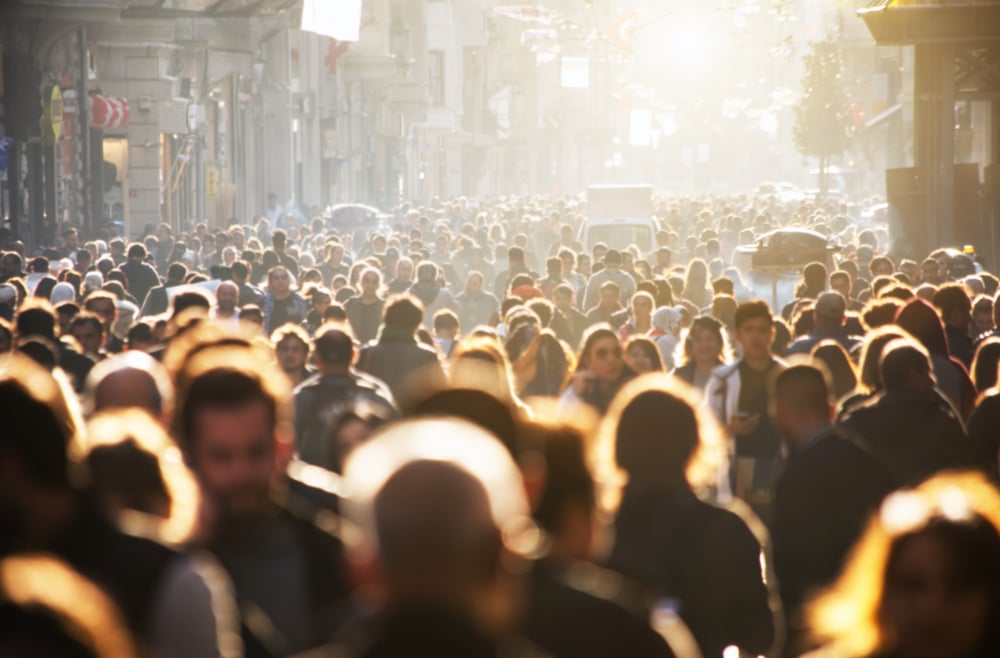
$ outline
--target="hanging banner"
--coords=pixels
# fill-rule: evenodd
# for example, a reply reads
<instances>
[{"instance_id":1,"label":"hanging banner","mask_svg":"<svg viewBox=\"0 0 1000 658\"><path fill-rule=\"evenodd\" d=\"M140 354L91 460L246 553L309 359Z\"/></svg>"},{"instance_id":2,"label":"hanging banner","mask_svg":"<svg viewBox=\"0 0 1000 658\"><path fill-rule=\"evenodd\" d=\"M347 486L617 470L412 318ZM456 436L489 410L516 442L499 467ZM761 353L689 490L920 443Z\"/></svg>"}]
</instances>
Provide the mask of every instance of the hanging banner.
<instances>
[{"instance_id":1,"label":"hanging banner","mask_svg":"<svg viewBox=\"0 0 1000 658\"><path fill-rule=\"evenodd\" d=\"M90 124L93 129L104 130L120 129L127 126L130 115L130 107L126 98L105 96L91 92L89 96L89 104Z\"/></svg>"},{"instance_id":2,"label":"hanging banner","mask_svg":"<svg viewBox=\"0 0 1000 658\"><path fill-rule=\"evenodd\" d=\"M63 127L63 116L64 110L62 93L59 85L53 85L50 95L50 98L45 110L45 121L49 131L48 136L53 143L58 142L62 135Z\"/></svg>"}]
</instances>

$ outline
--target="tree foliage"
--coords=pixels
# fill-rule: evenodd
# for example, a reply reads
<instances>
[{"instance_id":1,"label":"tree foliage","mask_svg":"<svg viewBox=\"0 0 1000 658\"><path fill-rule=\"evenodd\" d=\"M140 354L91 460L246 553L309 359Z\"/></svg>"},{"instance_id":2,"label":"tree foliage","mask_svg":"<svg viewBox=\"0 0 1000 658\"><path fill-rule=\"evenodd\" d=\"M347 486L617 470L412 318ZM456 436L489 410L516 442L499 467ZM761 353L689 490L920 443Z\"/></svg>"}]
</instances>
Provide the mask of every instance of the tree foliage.
<instances>
[{"instance_id":1,"label":"tree foliage","mask_svg":"<svg viewBox=\"0 0 1000 658\"><path fill-rule=\"evenodd\" d=\"M831 40L812 43L810 52L804 56L805 70L802 86L803 92L799 104L795 107L794 138L797 147L803 155L819 158L820 167L821 187L825 187L825 173L831 157L841 154L849 148L854 134L854 125L851 103L845 88L843 63L838 45Z\"/></svg>"}]
</instances>

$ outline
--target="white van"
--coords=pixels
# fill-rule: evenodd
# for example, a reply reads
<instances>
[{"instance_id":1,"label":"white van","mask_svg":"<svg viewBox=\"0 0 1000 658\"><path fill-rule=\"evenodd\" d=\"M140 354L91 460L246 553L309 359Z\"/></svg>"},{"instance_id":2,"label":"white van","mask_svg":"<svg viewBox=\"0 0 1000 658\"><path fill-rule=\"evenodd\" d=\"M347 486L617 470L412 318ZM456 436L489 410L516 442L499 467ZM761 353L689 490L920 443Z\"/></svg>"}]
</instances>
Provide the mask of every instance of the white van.
<instances>
[{"instance_id":1,"label":"white van","mask_svg":"<svg viewBox=\"0 0 1000 658\"><path fill-rule=\"evenodd\" d=\"M600 241L612 249L621 250L633 245L637 246L643 255L649 254L655 247L655 237L658 227L653 215L652 187L641 185L604 185L587 187L587 218L581 226L578 239L588 252Z\"/></svg>"}]
</instances>

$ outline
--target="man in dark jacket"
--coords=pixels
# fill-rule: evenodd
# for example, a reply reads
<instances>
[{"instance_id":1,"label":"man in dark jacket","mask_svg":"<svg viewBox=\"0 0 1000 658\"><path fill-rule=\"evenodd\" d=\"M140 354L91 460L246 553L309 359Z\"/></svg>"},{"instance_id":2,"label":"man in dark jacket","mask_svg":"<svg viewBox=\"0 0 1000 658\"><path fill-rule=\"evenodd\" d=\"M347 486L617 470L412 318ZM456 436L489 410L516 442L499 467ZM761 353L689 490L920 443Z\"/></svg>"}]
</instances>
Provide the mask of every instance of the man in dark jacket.
<instances>
[{"instance_id":1,"label":"man in dark jacket","mask_svg":"<svg viewBox=\"0 0 1000 658\"><path fill-rule=\"evenodd\" d=\"M265 658L291 655L321 645L345 618L348 593L341 541L281 503L282 466L292 449L291 418L281 400L287 399L287 382L275 367L262 361L247 347L208 347L199 352L197 370L181 375L189 384L178 401L174 427L187 463L192 466L212 514L204 528L203 547L212 553L227 572L232 584L242 627L244 654L248 658Z\"/></svg>"},{"instance_id":2,"label":"man in dark jacket","mask_svg":"<svg viewBox=\"0 0 1000 658\"><path fill-rule=\"evenodd\" d=\"M408 293L391 298L386 304L381 333L378 342L364 349L361 353L358 364L359 369L386 383L397 401L403 400L409 381L418 381L422 388L432 388L445 380L437 354L431 347L418 343L415 333L423 320L423 310L419 300Z\"/></svg>"},{"instance_id":3,"label":"man in dark jacket","mask_svg":"<svg viewBox=\"0 0 1000 658\"><path fill-rule=\"evenodd\" d=\"M160 280L155 270L146 262L147 256L146 247L141 243L133 243L129 248L127 254L129 260L118 268L125 273L128 283L128 291L137 300L145 300L149 290L160 284Z\"/></svg>"},{"instance_id":4,"label":"man in dark jacket","mask_svg":"<svg viewBox=\"0 0 1000 658\"><path fill-rule=\"evenodd\" d=\"M297 449L302 460L337 472L341 472L343 459L351 447L335 443L338 437L331 436L331 430L344 413L373 414L384 421L396 415L395 404L391 392L384 383L368 375L354 371L352 367L355 355L353 340L346 328L338 325L326 325L320 329L314 341L314 352L319 375L304 382L295 390Z\"/></svg>"},{"instance_id":5,"label":"man in dark jacket","mask_svg":"<svg viewBox=\"0 0 1000 658\"><path fill-rule=\"evenodd\" d=\"M966 368L970 370L975 351L973 338L970 333L970 329L972 322L972 303L964 288L958 284L948 284L938 289L933 296L933 304L938 310L944 323L950 354L959 360Z\"/></svg>"},{"instance_id":6,"label":"man in dark jacket","mask_svg":"<svg viewBox=\"0 0 1000 658\"><path fill-rule=\"evenodd\" d=\"M167 311L169 307L169 297L167 290L177 286L182 285L187 274L187 267L182 263L177 262L170 264L167 270L167 278L164 284L151 288L144 301L142 307L141 316L158 315Z\"/></svg>"},{"instance_id":7,"label":"man in dark jacket","mask_svg":"<svg viewBox=\"0 0 1000 658\"><path fill-rule=\"evenodd\" d=\"M894 487L888 471L869 451L833 428L831 424L835 407L825 375L812 365L795 365L781 372L776 379L774 397L775 424L787 452L787 462L776 486L772 534L774 563L789 632L785 655L798 655L809 648L802 643L807 630L801 607L809 595L830 585L837 577L849 550L861 533L868 517Z\"/></svg>"},{"instance_id":8,"label":"man in dark jacket","mask_svg":"<svg viewBox=\"0 0 1000 658\"><path fill-rule=\"evenodd\" d=\"M863 438L875 454L888 468L899 486L915 485L939 471L971 465L971 448L963 426L953 409L935 389L935 381L927 351L910 340L894 340L887 345L880 362L880 370L885 392L851 412L844 420L845 429Z\"/></svg>"}]
</instances>

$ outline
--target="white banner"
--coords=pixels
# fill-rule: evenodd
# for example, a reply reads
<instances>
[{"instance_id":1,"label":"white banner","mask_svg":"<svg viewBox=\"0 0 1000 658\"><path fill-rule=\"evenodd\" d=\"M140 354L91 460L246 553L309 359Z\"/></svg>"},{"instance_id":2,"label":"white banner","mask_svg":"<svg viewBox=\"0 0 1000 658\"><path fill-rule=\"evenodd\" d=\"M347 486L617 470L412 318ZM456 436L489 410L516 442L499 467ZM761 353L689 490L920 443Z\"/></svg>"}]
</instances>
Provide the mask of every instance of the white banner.
<instances>
[{"instance_id":1,"label":"white banner","mask_svg":"<svg viewBox=\"0 0 1000 658\"><path fill-rule=\"evenodd\" d=\"M339 41L350 42L358 42L360 35L360 31L362 11L362 0L304 0L302 14L301 26L302 30L330 37Z\"/></svg>"}]
</instances>

